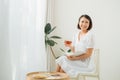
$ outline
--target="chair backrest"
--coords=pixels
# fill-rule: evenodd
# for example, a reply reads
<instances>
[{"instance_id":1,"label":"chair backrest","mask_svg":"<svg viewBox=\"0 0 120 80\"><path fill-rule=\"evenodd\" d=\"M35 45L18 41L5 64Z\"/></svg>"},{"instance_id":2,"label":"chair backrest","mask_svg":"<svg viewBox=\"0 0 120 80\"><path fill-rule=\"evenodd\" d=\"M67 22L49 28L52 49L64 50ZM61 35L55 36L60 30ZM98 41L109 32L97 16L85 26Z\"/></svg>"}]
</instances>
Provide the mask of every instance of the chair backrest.
<instances>
[{"instance_id":1,"label":"chair backrest","mask_svg":"<svg viewBox=\"0 0 120 80\"><path fill-rule=\"evenodd\" d=\"M96 73L99 74L99 49L94 49L94 60L96 68Z\"/></svg>"}]
</instances>

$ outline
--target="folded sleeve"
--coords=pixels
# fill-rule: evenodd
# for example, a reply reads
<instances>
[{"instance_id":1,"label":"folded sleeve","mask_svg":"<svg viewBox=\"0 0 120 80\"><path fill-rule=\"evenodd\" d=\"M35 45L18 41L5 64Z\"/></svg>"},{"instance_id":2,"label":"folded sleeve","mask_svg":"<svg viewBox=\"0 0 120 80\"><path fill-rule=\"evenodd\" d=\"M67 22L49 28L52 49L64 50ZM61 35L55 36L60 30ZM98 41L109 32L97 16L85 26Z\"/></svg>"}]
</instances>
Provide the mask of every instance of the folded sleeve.
<instances>
[{"instance_id":1,"label":"folded sleeve","mask_svg":"<svg viewBox=\"0 0 120 80\"><path fill-rule=\"evenodd\" d=\"M95 44L94 35L92 34L91 33L88 37L87 48L94 48Z\"/></svg>"}]
</instances>

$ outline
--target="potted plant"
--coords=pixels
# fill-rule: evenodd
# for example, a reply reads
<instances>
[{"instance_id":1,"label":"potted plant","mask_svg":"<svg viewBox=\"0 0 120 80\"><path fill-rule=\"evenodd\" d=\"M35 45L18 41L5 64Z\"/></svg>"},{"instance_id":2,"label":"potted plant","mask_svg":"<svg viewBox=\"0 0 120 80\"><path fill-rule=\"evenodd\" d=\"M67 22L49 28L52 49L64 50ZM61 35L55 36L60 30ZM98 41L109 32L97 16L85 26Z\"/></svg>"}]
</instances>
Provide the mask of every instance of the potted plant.
<instances>
[{"instance_id":1,"label":"potted plant","mask_svg":"<svg viewBox=\"0 0 120 80\"><path fill-rule=\"evenodd\" d=\"M61 39L61 37L54 35L49 35L57 28L55 27L52 28L50 23L47 23L45 26L44 33L45 31L45 42L46 48L49 46L52 54L55 59L57 58L52 47L56 45L58 43L54 40L57 39Z\"/></svg>"}]
</instances>

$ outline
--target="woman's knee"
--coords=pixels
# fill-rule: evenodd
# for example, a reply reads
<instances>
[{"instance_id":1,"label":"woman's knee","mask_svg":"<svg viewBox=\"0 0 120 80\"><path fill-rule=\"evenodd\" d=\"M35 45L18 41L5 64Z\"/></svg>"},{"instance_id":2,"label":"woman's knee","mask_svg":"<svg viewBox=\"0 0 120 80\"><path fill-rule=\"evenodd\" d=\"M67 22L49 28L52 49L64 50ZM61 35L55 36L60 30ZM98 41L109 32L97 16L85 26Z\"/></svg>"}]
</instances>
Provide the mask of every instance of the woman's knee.
<instances>
[{"instance_id":1,"label":"woman's knee","mask_svg":"<svg viewBox=\"0 0 120 80\"><path fill-rule=\"evenodd\" d=\"M61 67L60 72L65 73L63 69Z\"/></svg>"}]
</instances>

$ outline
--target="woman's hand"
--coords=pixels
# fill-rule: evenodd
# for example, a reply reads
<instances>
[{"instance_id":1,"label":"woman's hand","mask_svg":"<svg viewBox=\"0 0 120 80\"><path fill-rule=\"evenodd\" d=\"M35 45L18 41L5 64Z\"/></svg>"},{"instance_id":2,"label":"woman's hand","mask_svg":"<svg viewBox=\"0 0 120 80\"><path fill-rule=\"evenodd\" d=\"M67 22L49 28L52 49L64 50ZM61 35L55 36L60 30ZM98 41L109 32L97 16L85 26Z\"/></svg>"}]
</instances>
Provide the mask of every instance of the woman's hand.
<instances>
[{"instance_id":1,"label":"woman's hand","mask_svg":"<svg viewBox=\"0 0 120 80\"><path fill-rule=\"evenodd\" d=\"M77 60L77 57L72 55L71 56L67 56L68 59L71 60Z\"/></svg>"},{"instance_id":2,"label":"woman's hand","mask_svg":"<svg viewBox=\"0 0 120 80\"><path fill-rule=\"evenodd\" d=\"M65 39L64 44L65 46L70 48L73 53L74 53L74 46L72 46L72 41L66 40Z\"/></svg>"}]
</instances>

